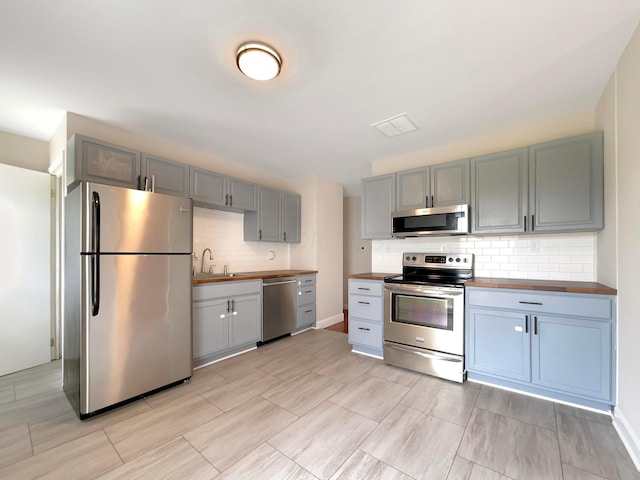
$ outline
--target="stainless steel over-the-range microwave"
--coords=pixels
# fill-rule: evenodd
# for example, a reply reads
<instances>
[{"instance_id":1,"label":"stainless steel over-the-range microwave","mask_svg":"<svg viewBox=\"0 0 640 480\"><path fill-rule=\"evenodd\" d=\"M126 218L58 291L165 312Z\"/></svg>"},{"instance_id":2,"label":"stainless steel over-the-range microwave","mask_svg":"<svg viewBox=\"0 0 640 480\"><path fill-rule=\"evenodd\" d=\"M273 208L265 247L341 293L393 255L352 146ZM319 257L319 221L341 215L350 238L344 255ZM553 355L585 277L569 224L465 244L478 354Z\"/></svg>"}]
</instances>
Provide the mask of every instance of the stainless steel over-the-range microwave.
<instances>
[{"instance_id":1,"label":"stainless steel over-the-range microwave","mask_svg":"<svg viewBox=\"0 0 640 480\"><path fill-rule=\"evenodd\" d=\"M392 225L392 236L399 238L414 237L429 235L456 235L469 233L469 222L468 220L469 208L467 204L459 205L399 211L394 212L391 219Z\"/></svg>"}]
</instances>

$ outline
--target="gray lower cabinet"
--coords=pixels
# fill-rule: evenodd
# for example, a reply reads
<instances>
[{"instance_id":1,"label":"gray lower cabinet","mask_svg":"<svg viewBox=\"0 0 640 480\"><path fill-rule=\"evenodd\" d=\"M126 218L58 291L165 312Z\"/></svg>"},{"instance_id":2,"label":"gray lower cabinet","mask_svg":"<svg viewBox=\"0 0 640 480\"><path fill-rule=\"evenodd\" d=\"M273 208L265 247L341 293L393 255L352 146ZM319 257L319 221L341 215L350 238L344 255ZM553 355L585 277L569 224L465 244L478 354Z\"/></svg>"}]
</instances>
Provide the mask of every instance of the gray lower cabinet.
<instances>
[{"instance_id":1,"label":"gray lower cabinet","mask_svg":"<svg viewBox=\"0 0 640 480\"><path fill-rule=\"evenodd\" d=\"M190 191L189 166L175 161L144 153L142 154L140 177L140 187L144 189L145 180L153 183L156 192L171 195L185 197L189 197Z\"/></svg>"},{"instance_id":2,"label":"gray lower cabinet","mask_svg":"<svg viewBox=\"0 0 640 480\"><path fill-rule=\"evenodd\" d=\"M258 207L256 212L245 212L244 219L244 241L259 241L301 243L301 197L295 193L283 192L266 187L258 186Z\"/></svg>"},{"instance_id":3,"label":"gray lower cabinet","mask_svg":"<svg viewBox=\"0 0 640 480\"><path fill-rule=\"evenodd\" d=\"M476 234L589 231L601 229L604 225L604 198L603 194L604 174L602 132L583 135L509 151L471 158L471 201L472 221L471 232Z\"/></svg>"},{"instance_id":4,"label":"gray lower cabinet","mask_svg":"<svg viewBox=\"0 0 640 480\"><path fill-rule=\"evenodd\" d=\"M396 184L396 173L368 178L363 179L361 183L362 190L361 209L361 237L364 239L382 239L391 238L391 213L396 210L396 196L395 192Z\"/></svg>"},{"instance_id":5,"label":"gray lower cabinet","mask_svg":"<svg viewBox=\"0 0 640 480\"><path fill-rule=\"evenodd\" d=\"M301 331L315 326L316 322L316 274L300 275L296 277L297 289L297 306L296 331Z\"/></svg>"},{"instance_id":6,"label":"gray lower cabinet","mask_svg":"<svg viewBox=\"0 0 640 480\"><path fill-rule=\"evenodd\" d=\"M137 188L141 157L140 152L90 138L75 133L68 141L67 146L66 169L66 185L70 187L80 181L85 181L128 188Z\"/></svg>"},{"instance_id":7,"label":"gray lower cabinet","mask_svg":"<svg viewBox=\"0 0 640 480\"><path fill-rule=\"evenodd\" d=\"M258 189L257 185L249 182L195 167L190 167L190 195L196 205L231 211L241 212L246 211L255 211L257 207L257 193Z\"/></svg>"},{"instance_id":8,"label":"gray lower cabinet","mask_svg":"<svg viewBox=\"0 0 640 480\"><path fill-rule=\"evenodd\" d=\"M352 347L352 351L382 358L383 354L383 282L376 280L348 279L348 286L349 298L348 302L349 326L348 340Z\"/></svg>"},{"instance_id":9,"label":"gray lower cabinet","mask_svg":"<svg viewBox=\"0 0 640 480\"><path fill-rule=\"evenodd\" d=\"M465 359L468 378L504 386L565 401L605 410L615 403L615 367L614 350L616 297L600 295L467 287L466 292L466 346Z\"/></svg>"},{"instance_id":10,"label":"gray lower cabinet","mask_svg":"<svg viewBox=\"0 0 640 480\"><path fill-rule=\"evenodd\" d=\"M193 348L194 366L197 367L232 354L255 347L260 337L261 313L262 309L261 294L262 285L260 281L244 281L222 282L193 286Z\"/></svg>"}]
</instances>

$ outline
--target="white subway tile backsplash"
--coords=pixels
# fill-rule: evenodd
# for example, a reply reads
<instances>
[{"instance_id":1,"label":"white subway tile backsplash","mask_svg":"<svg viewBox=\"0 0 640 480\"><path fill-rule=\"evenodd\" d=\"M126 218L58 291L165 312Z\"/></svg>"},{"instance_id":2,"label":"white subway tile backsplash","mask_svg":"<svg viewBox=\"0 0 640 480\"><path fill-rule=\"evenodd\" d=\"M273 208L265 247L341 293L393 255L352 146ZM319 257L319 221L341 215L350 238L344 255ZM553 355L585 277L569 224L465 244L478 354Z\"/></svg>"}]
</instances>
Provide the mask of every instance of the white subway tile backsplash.
<instances>
[{"instance_id":1,"label":"white subway tile backsplash","mask_svg":"<svg viewBox=\"0 0 640 480\"><path fill-rule=\"evenodd\" d=\"M417 238L402 240L373 240L372 245L372 267L374 271L397 273L401 272L402 253L412 251L434 253L462 253L475 255L475 275L479 277L516 278L528 278L558 280L595 281L595 233L563 234L514 235L495 237L466 236L462 237ZM540 252L534 254L529 252L529 242L533 239L540 243Z\"/></svg>"},{"instance_id":2,"label":"white subway tile backsplash","mask_svg":"<svg viewBox=\"0 0 640 480\"><path fill-rule=\"evenodd\" d=\"M202 252L206 248L210 248L214 258L212 262L206 254L204 265L207 272L211 266L217 272L222 272L226 263L230 272L239 272L269 270L286 269L290 268L290 253L288 244L272 242L244 242L244 226L242 214L195 207L193 219L193 250L197 257L194 261L194 267L200 269ZM270 251L274 252L275 258L270 261L269 256Z\"/></svg>"}]
</instances>

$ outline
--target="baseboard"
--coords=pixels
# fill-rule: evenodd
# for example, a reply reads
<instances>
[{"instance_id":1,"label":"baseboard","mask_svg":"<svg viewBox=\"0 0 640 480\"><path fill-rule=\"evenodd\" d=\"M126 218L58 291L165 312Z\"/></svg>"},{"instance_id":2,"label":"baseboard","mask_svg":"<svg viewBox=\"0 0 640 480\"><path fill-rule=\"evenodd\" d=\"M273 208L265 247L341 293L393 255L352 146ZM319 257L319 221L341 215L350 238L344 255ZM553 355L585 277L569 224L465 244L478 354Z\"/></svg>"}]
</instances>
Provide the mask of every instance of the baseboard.
<instances>
[{"instance_id":1,"label":"baseboard","mask_svg":"<svg viewBox=\"0 0 640 480\"><path fill-rule=\"evenodd\" d=\"M637 470L640 471L640 438L629 423L626 418L618 407L616 407L613 420L613 425L625 446Z\"/></svg>"},{"instance_id":2,"label":"baseboard","mask_svg":"<svg viewBox=\"0 0 640 480\"><path fill-rule=\"evenodd\" d=\"M325 328L330 326L341 322L344 321L344 315L345 314L341 313L321 320L317 320L316 323L316 328Z\"/></svg>"}]
</instances>

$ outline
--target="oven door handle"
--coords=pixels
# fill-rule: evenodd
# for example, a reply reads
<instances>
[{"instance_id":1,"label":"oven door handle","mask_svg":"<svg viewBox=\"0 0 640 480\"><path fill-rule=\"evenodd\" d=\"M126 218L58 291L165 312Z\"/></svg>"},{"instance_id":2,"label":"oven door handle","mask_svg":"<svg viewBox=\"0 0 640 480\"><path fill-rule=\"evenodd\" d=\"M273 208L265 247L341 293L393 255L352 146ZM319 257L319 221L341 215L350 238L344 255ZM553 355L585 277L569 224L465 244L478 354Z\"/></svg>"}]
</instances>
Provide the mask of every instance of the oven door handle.
<instances>
[{"instance_id":1,"label":"oven door handle","mask_svg":"<svg viewBox=\"0 0 640 480\"><path fill-rule=\"evenodd\" d=\"M429 359L433 359L441 361L445 361L454 363L458 363L463 362L461 358L452 357L426 353L417 351L412 348L412 349L398 347L393 345L386 341L384 344L385 347L401 351L405 353L409 353L413 354Z\"/></svg>"},{"instance_id":2,"label":"oven door handle","mask_svg":"<svg viewBox=\"0 0 640 480\"><path fill-rule=\"evenodd\" d=\"M405 294L444 298L453 298L464 294L464 288L455 288L444 290L436 290L440 287L434 287L437 289L429 289L428 287L402 286L398 286L394 285L393 287L384 286L386 291L392 294Z\"/></svg>"}]
</instances>

